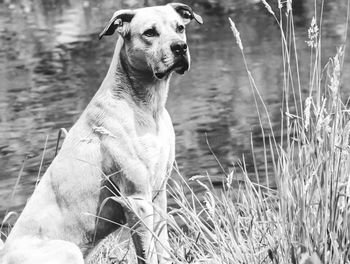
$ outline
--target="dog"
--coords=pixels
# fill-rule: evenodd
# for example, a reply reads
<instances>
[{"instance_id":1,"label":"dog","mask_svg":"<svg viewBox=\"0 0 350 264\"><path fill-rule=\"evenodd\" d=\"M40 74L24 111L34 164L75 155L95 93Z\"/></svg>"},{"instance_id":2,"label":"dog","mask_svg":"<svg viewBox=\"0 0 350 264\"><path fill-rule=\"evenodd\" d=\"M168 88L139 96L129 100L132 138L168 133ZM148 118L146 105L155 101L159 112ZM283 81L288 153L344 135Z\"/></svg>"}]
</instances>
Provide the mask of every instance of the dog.
<instances>
[{"instance_id":1,"label":"dog","mask_svg":"<svg viewBox=\"0 0 350 264\"><path fill-rule=\"evenodd\" d=\"M48 168L9 235L1 252L0 263L5 264L82 264L94 245L122 225L126 224L133 229L131 235L139 263L171 263L166 224L163 216L167 208L166 184L172 169L175 153L175 138L173 126L169 114L165 108L170 78L173 72L183 74L190 69L190 56L186 41L185 26L193 19L202 24L202 18L187 5L179 3L172 3L162 6L117 11L100 34L99 39L117 32L119 36L108 72L99 89L78 120L67 134L60 151Z\"/></svg>"}]
</instances>

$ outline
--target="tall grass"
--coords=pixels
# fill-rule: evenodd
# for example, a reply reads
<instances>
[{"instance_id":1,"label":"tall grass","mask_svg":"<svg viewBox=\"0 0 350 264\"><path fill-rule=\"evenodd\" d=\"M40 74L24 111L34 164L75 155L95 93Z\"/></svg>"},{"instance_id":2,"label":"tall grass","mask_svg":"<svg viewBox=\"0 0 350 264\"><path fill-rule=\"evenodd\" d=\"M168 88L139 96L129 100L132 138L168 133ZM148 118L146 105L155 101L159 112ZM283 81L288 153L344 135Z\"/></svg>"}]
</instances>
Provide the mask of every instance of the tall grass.
<instances>
[{"instance_id":1,"label":"tall grass","mask_svg":"<svg viewBox=\"0 0 350 264\"><path fill-rule=\"evenodd\" d=\"M322 14L316 14L316 4L323 10L323 1L315 3L315 15L311 22L307 44L310 48L310 79L308 87L301 87L298 56L291 1L278 2L278 8L272 8L266 1L262 1L268 11L274 18L280 29L283 64L283 92L281 135L275 135L270 122L270 132L261 131L268 134L269 142L264 142L265 152L273 156L274 180L277 188L273 189L254 183L249 179L243 160L241 164L244 180L239 182L239 188L234 190L231 186L235 178L234 171L227 175L223 190L219 191L212 188L206 177L193 179L204 188L200 197L192 191L184 179L181 183L175 182L170 185L170 192L177 206L170 211L171 240L176 253L182 262L207 263L298 263L302 264L311 263L350 263L350 179L350 149L349 145L350 121L348 102L343 102L340 94L344 47L339 47L334 57L329 59L327 65L321 65L322 48L320 35L322 31ZM242 54L257 107L261 104L268 115L267 109L245 59L244 46L234 22L230 20L232 30ZM308 89L306 96L300 91ZM280 10L277 14L272 10ZM275 138L282 138L279 142Z\"/></svg>"}]
</instances>

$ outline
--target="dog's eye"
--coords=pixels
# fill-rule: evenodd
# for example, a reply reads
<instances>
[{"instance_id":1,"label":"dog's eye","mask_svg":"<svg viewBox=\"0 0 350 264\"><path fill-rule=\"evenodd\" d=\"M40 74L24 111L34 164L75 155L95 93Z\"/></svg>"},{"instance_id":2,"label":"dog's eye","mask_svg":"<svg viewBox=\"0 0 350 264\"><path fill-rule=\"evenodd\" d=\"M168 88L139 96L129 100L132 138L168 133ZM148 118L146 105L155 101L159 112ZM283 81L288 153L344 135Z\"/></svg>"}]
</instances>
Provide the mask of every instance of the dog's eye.
<instances>
[{"instance_id":1,"label":"dog's eye","mask_svg":"<svg viewBox=\"0 0 350 264\"><path fill-rule=\"evenodd\" d=\"M182 33L184 32L185 28L183 25L178 25L177 28L177 32Z\"/></svg>"},{"instance_id":2,"label":"dog's eye","mask_svg":"<svg viewBox=\"0 0 350 264\"><path fill-rule=\"evenodd\" d=\"M159 36L159 34L155 28L152 28L147 30L142 34L145 36L150 37L154 37Z\"/></svg>"}]
</instances>

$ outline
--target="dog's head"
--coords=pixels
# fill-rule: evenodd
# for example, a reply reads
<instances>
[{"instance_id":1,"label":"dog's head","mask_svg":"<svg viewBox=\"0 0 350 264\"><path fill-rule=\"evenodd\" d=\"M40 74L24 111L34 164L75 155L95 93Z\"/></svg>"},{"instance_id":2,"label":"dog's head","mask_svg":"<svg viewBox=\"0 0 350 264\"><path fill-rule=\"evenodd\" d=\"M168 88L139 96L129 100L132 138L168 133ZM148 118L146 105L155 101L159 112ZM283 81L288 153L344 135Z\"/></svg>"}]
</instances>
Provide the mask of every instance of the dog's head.
<instances>
[{"instance_id":1,"label":"dog's head","mask_svg":"<svg viewBox=\"0 0 350 264\"><path fill-rule=\"evenodd\" d=\"M176 3L172 3L164 6L149 7L132 10L122 10L115 12L112 18L99 36L100 40L104 35L112 35L116 30L124 40L124 45L127 61L134 69L147 72L151 71L156 78L161 79L169 75L172 71L182 74L190 68L190 56L186 41L185 26L193 19L202 24L203 22L201 17L192 11L190 7L184 4Z\"/></svg>"}]
</instances>

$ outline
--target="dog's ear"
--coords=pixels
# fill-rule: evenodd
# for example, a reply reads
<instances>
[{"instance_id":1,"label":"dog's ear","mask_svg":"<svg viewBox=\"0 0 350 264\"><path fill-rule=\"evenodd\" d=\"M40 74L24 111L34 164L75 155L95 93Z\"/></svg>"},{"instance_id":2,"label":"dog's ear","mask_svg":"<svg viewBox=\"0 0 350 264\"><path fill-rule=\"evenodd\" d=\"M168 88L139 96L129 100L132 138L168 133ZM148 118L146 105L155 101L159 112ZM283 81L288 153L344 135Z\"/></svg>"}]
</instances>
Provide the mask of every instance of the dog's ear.
<instances>
[{"instance_id":1,"label":"dog's ear","mask_svg":"<svg viewBox=\"0 0 350 264\"><path fill-rule=\"evenodd\" d=\"M127 33L128 29L129 28L125 25L131 21L135 14L135 11L131 10L120 10L115 12L113 16L99 35L99 39L106 35L111 35L116 31L124 37Z\"/></svg>"},{"instance_id":2,"label":"dog's ear","mask_svg":"<svg viewBox=\"0 0 350 264\"><path fill-rule=\"evenodd\" d=\"M193 19L195 19L199 24L203 24L203 20L202 17L194 12L193 12L192 8L187 5L180 3L170 3L169 5L173 7L178 14L184 19L184 23L187 24Z\"/></svg>"}]
</instances>

